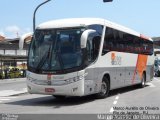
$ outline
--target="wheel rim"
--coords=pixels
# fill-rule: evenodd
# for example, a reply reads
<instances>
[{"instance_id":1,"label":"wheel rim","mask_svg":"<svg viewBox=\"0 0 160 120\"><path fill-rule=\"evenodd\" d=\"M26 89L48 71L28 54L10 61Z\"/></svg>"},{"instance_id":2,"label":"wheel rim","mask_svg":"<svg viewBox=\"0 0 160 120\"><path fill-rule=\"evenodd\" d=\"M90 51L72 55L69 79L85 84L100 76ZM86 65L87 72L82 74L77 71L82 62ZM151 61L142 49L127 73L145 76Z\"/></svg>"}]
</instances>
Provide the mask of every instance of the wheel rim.
<instances>
[{"instance_id":1,"label":"wheel rim","mask_svg":"<svg viewBox=\"0 0 160 120\"><path fill-rule=\"evenodd\" d=\"M107 91L107 86L105 82L103 80L101 87L101 94L105 95Z\"/></svg>"}]
</instances>

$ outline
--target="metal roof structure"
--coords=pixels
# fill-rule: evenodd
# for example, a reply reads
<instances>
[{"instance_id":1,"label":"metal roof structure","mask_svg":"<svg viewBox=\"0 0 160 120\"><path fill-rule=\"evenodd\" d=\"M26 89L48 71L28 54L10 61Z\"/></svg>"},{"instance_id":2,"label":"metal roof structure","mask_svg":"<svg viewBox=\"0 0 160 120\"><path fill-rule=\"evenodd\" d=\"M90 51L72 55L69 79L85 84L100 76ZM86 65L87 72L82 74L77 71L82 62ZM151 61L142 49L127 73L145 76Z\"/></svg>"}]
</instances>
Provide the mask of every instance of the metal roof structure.
<instances>
[{"instance_id":1,"label":"metal roof structure","mask_svg":"<svg viewBox=\"0 0 160 120\"><path fill-rule=\"evenodd\" d=\"M3 39L5 40L1 40L0 43L0 58L1 64L4 62L8 61L12 62L13 61L27 61L27 57L29 44L24 44L24 46L23 50L20 50L19 47L19 42L20 38L9 39L5 38Z\"/></svg>"}]
</instances>

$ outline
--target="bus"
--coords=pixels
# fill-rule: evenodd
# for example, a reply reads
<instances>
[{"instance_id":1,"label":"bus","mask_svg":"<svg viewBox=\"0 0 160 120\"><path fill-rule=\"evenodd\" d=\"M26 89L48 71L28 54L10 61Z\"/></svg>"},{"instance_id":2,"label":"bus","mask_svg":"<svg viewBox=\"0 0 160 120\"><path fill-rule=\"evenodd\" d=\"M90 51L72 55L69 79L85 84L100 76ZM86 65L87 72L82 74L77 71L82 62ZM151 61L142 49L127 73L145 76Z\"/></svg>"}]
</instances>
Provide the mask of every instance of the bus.
<instances>
[{"instance_id":1,"label":"bus","mask_svg":"<svg viewBox=\"0 0 160 120\"><path fill-rule=\"evenodd\" d=\"M73 18L69 19L65 19L55 20L43 23L38 26L35 31L29 48L28 59L27 84L28 92L32 94L40 94L51 95L57 98L63 98L67 96L84 96L94 94L99 98L104 98L108 96L110 90L111 90L127 86L130 86L138 84L142 87L145 87L146 83L150 81L153 77L153 68L154 64L153 49L153 43L152 39L130 29L112 22L103 19L97 18Z\"/></svg>"}]
</instances>

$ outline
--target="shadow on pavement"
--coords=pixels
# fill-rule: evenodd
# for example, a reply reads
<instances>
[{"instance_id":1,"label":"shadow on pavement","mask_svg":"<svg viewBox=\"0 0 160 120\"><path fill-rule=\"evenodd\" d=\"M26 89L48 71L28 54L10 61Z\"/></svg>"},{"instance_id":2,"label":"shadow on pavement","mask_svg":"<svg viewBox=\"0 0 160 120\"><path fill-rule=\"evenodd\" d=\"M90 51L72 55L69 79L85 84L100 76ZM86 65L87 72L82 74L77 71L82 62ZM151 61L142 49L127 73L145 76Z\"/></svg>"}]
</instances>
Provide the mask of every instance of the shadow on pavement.
<instances>
[{"instance_id":1,"label":"shadow on pavement","mask_svg":"<svg viewBox=\"0 0 160 120\"><path fill-rule=\"evenodd\" d=\"M51 96L46 96L34 98L23 100L19 100L14 102L6 103L7 104L15 105L28 106L50 106L56 108L58 108L62 106L72 106L81 104L91 102L95 100L95 99L94 95L88 95L90 96L78 97L68 97L64 99L57 99Z\"/></svg>"},{"instance_id":2,"label":"shadow on pavement","mask_svg":"<svg viewBox=\"0 0 160 120\"><path fill-rule=\"evenodd\" d=\"M108 96L114 96L114 95L126 93L132 91L140 89L145 89L143 88L141 88L140 85L133 85L135 86L130 86L117 89L113 90L110 91L110 95ZM148 87L150 85L146 85L145 88Z\"/></svg>"},{"instance_id":3,"label":"shadow on pavement","mask_svg":"<svg viewBox=\"0 0 160 120\"><path fill-rule=\"evenodd\" d=\"M64 99L57 99L51 96L46 96L34 98L31 98L23 100L18 100L14 102L5 103L8 104L14 105L29 106L48 106L56 108L59 108L65 106L74 106L87 103L98 100L100 100L95 97L95 95L88 95L90 96L78 97L68 97ZM118 94L122 94L128 92L140 89L142 89L137 85L134 86L126 87L118 89L112 90L107 98L105 98L106 100Z\"/></svg>"}]
</instances>

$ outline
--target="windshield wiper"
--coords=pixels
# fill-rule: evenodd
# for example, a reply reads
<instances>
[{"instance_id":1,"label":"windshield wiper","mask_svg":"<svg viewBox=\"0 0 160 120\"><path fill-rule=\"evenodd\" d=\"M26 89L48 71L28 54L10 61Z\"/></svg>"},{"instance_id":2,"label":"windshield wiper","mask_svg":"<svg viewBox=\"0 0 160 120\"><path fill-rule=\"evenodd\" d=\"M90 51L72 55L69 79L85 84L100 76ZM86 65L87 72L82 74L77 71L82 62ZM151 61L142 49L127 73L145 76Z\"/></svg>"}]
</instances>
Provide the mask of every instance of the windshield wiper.
<instances>
[{"instance_id":1,"label":"windshield wiper","mask_svg":"<svg viewBox=\"0 0 160 120\"><path fill-rule=\"evenodd\" d=\"M58 52L57 56L58 56L59 61L61 69L62 71L64 66L63 61L61 55L62 54L58 54L61 52Z\"/></svg>"},{"instance_id":2,"label":"windshield wiper","mask_svg":"<svg viewBox=\"0 0 160 120\"><path fill-rule=\"evenodd\" d=\"M47 50L47 54L44 54L44 55L38 64L36 68L37 73L39 70L40 69L42 68L47 59L49 59L51 55L51 50L50 52L51 47L50 45L48 52Z\"/></svg>"}]
</instances>

